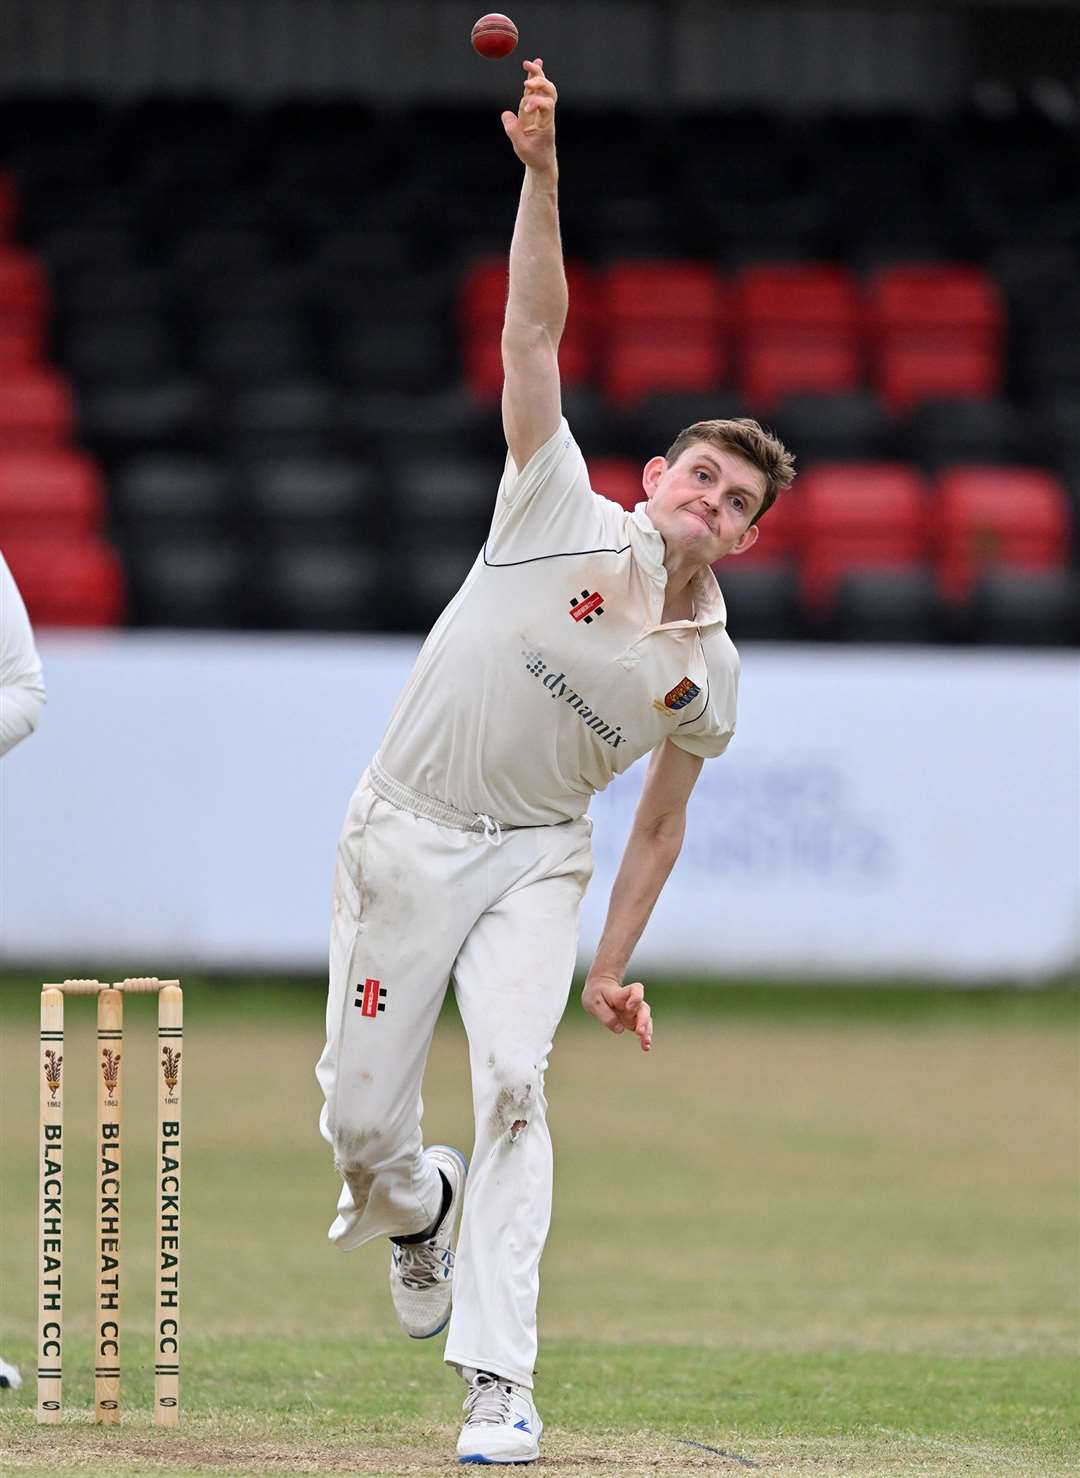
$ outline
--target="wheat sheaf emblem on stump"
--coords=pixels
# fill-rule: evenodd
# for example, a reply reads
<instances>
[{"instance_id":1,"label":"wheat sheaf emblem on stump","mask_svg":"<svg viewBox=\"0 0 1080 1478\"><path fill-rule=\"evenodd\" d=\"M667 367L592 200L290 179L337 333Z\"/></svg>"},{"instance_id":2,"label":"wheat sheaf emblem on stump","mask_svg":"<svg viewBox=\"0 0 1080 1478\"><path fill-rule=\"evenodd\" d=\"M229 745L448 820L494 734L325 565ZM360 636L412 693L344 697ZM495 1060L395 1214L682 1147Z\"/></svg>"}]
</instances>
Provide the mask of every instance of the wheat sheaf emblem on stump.
<instances>
[{"instance_id":1,"label":"wheat sheaf emblem on stump","mask_svg":"<svg viewBox=\"0 0 1080 1478\"><path fill-rule=\"evenodd\" d=\"M121 1058L123 1054L115 1053L110 1049L102 1048L102 1069L105 1085L110 1096L114 1094L117 1086Z\"/></svg>"},{"instance_id":2,"label":"wheat sheaf emblem on stump","mask_svg":"<svg viewBox=\"0 0 1080 1478\"><path fill-rule=\"evenodd\" d=\"M179 1065L182 1053L175 1051L166 1046L163 1050L162 1064L165 1082L170 1092L175 1090L179 1074Z\"/></svg>"},{"instance_id":3,"label":"wheat sheaf emblem on stump","mask_svg":"<svg viewBox=\"0 0 1080 1478\"><path fill-rule=\"evenodd\" d=\"M47 1050L44 1055L45 1059L44 1068L45 1079L50 1092L50 1097L55 1098L60 1087L63 1056L57 1054L51 1050Z\"/></svg>"}]
</instances>

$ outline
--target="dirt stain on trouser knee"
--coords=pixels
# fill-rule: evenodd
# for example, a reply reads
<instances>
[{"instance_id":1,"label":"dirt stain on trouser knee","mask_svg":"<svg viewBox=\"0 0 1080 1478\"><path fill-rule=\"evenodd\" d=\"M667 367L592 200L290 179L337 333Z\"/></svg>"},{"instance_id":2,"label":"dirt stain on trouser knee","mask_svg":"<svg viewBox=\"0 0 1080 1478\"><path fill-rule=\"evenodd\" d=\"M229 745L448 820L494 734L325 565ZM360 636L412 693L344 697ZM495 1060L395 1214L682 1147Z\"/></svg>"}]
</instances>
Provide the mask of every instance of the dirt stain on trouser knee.
<instances>
[{"instance_id":1,"label":"dirt stain on trouser knee","mask_svg":"<svg viewBox=\"0 0 1080 1478\"><path fill-rule=\"evenodd\" d=\"M519 1091L506 1085L498 1091L488 1125L490 1139L496 1140L507 1133L511 1142L515 1142L528 1123L526 1115L534 1086L528 1082Z\"/></svg>"}]
</instances>

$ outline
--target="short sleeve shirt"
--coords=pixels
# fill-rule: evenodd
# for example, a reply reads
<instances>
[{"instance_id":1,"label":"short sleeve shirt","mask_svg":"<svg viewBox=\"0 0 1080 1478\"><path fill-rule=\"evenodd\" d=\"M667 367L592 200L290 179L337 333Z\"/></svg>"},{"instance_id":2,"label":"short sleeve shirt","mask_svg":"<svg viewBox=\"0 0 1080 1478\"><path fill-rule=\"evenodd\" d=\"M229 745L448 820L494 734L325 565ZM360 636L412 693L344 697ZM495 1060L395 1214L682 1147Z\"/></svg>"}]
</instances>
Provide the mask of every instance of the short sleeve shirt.
<instances>
[{"instance_id":1,"label":"short sleeve shirt","mask_svg":"<svg viewBox=\"0 0 1080 1478\"><path fill-rule=\"evenodd\" d=\"M708 568L694 577L694 620L662 621L666 584L663 540L640 504L632 514L592 491L585 462L565 420L520 472L508 456L487 541L459 591L434 625L389 722L377 759L388 775L468 813L487 814L509 825L554 824L583 815L593 794L666 738L702 758L722 754L734 731L739 665L717 580Z\"/></svg>"}]
</instances>

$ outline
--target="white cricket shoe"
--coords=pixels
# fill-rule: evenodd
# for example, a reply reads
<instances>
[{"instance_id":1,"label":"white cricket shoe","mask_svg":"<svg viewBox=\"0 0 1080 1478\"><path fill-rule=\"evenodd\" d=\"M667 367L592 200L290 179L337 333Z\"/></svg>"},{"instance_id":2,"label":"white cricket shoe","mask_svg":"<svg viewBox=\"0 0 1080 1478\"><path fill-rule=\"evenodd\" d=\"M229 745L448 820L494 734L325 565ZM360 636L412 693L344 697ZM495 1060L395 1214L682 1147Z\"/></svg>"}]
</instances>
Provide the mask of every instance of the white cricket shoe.
<instances>
[{"instance_id":1,"label":"white cricket shoe","mask_svg":"<svg viewBox=\"0 0 1080 1478\"><path fill-rule=\"evenodd\" d=\"M451 1311L455 1232L467 1175L467 1163L459 1152L447 1146L434 1145L423 1152L435 1164L450 1185L451 1197L445 1214L431 1237L422 1242L402 1245L393 1242L390 1275L391 1295L401 1328L413 1339L433 1338L447 1325Z\"/></svg>"},{"instance_id":2,"label":"white cricket shoe","mask_svg":"<svg viewBox=\"0 0 1080 1478\"><path fill-rule=\"evenodd\" d=\"M466 1418L457 1445L458 1462L463 1463L494 1464L527 1464L539 1458L539 1441L544 1427L528 1389L485 1371L463 1370L462 1374L469 1383L469 1390L464 1403Z\"/></svg>"},{"instance_id":3,"label":"white cricket shoe","mask_svg":"<svg viewBox=\"0 0 1080 1478\"><path fill-rule=\"evenodd\" d=\"M17 1390L22 1386L22 1377L17 1367L0 1358L0 1389L10 1389Z\"/></svg>"}]
</instances>

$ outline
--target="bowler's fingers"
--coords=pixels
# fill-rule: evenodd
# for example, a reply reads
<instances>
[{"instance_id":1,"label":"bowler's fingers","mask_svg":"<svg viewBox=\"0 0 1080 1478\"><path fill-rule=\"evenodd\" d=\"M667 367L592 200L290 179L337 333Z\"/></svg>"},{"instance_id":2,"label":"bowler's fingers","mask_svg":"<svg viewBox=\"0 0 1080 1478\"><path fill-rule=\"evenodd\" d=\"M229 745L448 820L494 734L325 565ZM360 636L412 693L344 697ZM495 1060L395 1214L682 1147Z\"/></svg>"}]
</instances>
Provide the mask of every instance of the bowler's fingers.
<instances>
[{"instance_id":1,"label":"bowler's fingers","mask_svg":"<svg viewBox=\"0 0 1080 1478\"><path fill-rule=\"evenodd\" d=\"M526 94L540 92L551 97L553 101L557 99L557 90L554 83L544 75L542 58L535 61L524 61L523 65L527 74L524 86Z\"/></svg>"},{"instance_id":2,"label":"bowler's fingers","mask_svg":"<svg viewBox=\"0 0 1080 1478\"><path fill-rule=\"evenodd\" d=\"M635 1025L635 1031L640 1041L642 1050L646 1052L651 1050L653 1031L651 1009L647 1003L643 1001L639 1008Z\"/></svg>"}]
</instances>

